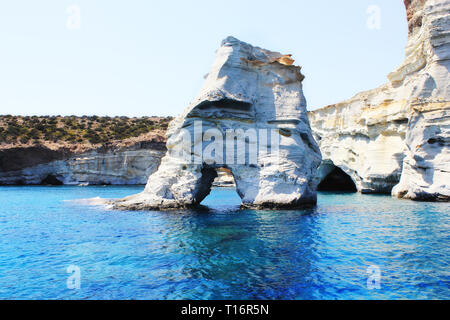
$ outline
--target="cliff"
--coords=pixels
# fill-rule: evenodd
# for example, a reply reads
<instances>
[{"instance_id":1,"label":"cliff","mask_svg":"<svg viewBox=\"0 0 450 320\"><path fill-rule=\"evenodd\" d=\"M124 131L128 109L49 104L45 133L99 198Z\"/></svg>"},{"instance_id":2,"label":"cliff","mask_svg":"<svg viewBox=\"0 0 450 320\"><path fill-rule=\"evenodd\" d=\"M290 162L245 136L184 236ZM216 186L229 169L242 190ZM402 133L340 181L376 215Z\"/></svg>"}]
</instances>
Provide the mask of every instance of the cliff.
<instances>
[{"instance_id":1,"label":"cliff","mask_svg":"<svg viewBox=\"0 0 450 320\"><path fill-rule=\"evenodd\" d=\"M389 82L381 87L361 93L350 99L309 113L311 125L322 152L324 160L319 171L318 180L322 181L338 167L350 176L359 191L366 193L392 193L395 197L417 200L436 200L448 201L450 197L450 153L449 149L450 137L450 79L449 75L450 59L450 0L406 0L405 4L407 12L409 35L404 62L399 68L388 75Z\"/></svg>"},{"instance_id":2,"label":"cliff","mask_svg":"<svg viewBox=\"0 0 450 320\"><path fill-rule=\"evenodd\" d=\"M35 185L44 184L57 185L66 184L70 185L109 184L145 184L149 175L156 171L165 152L165 125L168 119L160 118L143 118L75 117L24 117L0 116L0 185Z\"/></svg>"},{"instance_id":3,"label":"cliff","mask_svg":"<svg viewBox=\"0 0 450 320\"><path fill-rule=\"evenodd\" d=\"M148 142L150 143L138 143L132 146L119 148L101 148L80 153L72 153L65 150L53 150L42 147L17 148L0 151L0 185L87 185L110 184L116 185L127 184L145 184L148 176L156 170L164 153L164 144Z\"/></svg>"}]
</instances>

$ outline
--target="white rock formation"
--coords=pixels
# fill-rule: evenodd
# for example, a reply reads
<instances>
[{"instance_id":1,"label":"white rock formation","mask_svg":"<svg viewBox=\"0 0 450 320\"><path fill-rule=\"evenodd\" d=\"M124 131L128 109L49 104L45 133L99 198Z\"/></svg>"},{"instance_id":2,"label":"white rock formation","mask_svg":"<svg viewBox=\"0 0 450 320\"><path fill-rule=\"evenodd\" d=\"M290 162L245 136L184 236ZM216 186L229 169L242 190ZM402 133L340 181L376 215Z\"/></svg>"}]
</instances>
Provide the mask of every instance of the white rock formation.
<instances>
[{"instance_id":1,"label":"white rock formation","mask_svg":"<svg viewBox=\"0 0 450 320\"><path fill-rule=\"evenodd\" d=\"M25 167L18 170L0 170L0 185L31 184L40 184L91 185L105 184L120 185L124 185L145 184L149 176L156 171L166 151L149 148L134 147L136 148L127 148L102 152L95 150L70 156L59 160L55 160ZM19 150L16 152L27 152Z\"/></svg>"},{"instance_id":2,"label":"white rock formation","mask_svg":"<svg viewBox=\"0 0 450 320\"><path fill-rule=\"evenodd\" d=\"M306 112L306 102L302 92L302 75L299 67L291 65L293 61L290 57L255 47L231 37L223 41L211 70L197 99L187 108L183 114L172 122L167 132L168 140L167 145L168 151L157 172L150 176L146 188L142 193L114 202L115 207L119 209L160 209L183 208L198 205L209 193L218 168L227 167L232 173L244 207L260 208L275 207L294 207L316 203L316 181L313 179L321 160L320 151L312 136ZM244 163L220 163L215 156L209 155L207 151L211 144L206 143L195 132L195 121L203 123L200 133L207 133L209 129L215 129L219 135L225 136L227 130L258 130L263 129L276 131L267 144L260 134L256 143L248 137L243 145L238 146L237 153L247 155ZM279 153L271 152L259 154L256 163L251 163L249 150L256 150L269 143L269 149L274 146L279 141ZM181 145L191 158L187 159L178 153ZM194 139L187 144L183 144L187 131ZM224 152L228 157L230 149ZM201 159L193 164L194 159Z\"/></svg>"},{"instance_id":3,"label":"white rock formation","mask_svg":"<svg viewBox=\"0 0 450 320\"><path fill-rule=\"evenodd\" d=\"M314 111L309 114L312 128L320 146L324 159L318 178L321 180L337 165L351 177L360 192L391 192L398 197L419 200L450 200L450 153L449 149L450 137L450 79L449 75L450 59L450 0L404 0L408 13L409 33L405 62L395 71L388 75L389 83L373 90L361 93L349 100Z\"/></svg>"},{"instance_id":4,"label":"white rock formation","mask_svg":"<svg viewBox=\"0 0 450 320\"><path fill-rule=\"evenodd\" d=\"M450 0L430 0L423 3L423 10L413 10L413 16L411 20L413 24L411 36L407 48L407 58L404 64L395 72L390 74L389 78L396 83L405 83L405 87L411 91L410 102L409 129L406 136L406 143L408 147L403 164L403 170L400 182L393 190L393 195L402 198L421 200L431 200L450 201L450 195L450 33ZM419 9L423 1L419 1L417 5ZM410 6L416 5L413 1Z\"/></svg>"}]
</instances>

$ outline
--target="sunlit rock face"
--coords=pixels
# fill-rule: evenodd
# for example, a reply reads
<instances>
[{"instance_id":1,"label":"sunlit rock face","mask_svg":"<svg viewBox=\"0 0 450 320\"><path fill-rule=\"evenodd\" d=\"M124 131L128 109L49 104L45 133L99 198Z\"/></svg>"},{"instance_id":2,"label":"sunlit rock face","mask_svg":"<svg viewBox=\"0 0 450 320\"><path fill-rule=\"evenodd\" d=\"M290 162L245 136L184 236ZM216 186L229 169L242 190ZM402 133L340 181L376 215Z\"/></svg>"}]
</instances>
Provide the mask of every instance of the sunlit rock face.
<instances>
[{"instance_id":1,"label":"sunlit rock face","mask_svg":"<svg viewBox=\"0 0 450 320\"><path fill-rule=\"evenodd\" d=\"M231 171L244 207L257 208L291 208L315 203L317 182L314 178L321 159L320 151L312 135L306 111L306 102L302 92L302 83L303 77L298 66L293 65L293 59L289 56L255 47L231 37L223 41L210 72L199 95L183 114L172 122L167 133L168 138L167 147L168 151L157 172L150 176L144 192L115 202L114 206L119 209L167 209L191 207L199 204L209 193L218 169L225 168ZM246 132L257 132L257 141L250 135L244 134L242 144L228 148L227 143L217 149L224 150L223 157L232 160L218 159L217 152L209 153L211 143L219 141L218 136L226 137L229 131L234 132L239 130ZM210 143L205 142L208 132L216 133ZM252 161L254 150L258 150L256 161ZM245 160L240 162L237 158L243 154ZM266 148L267 152L258 152ZM189 135L188 144L185 137Z\"/></svg>"},{"instance_id":2,"label":"sunlit rock face","mask_svg":"<svg viewBox=\"0 0 450 320\"><path fill-rule=\"evenodd\" d=\"M393 190L393 194L398 197L420 200L435 200L450 201L450 195L450 41L450 0L430 1L413 1L409 4L409 8L412 12L412 16L409 22L410 28L410 37L407 48L407 58L404 64L395 72L390 75L390 80L403 85L410 90L409 126L406 137L407 150L403 165L403 170L400 182Z\"/></svg>"},{"instance_id":3,"label":"sunlit rock face","mask_svg":"<svg viewBox=\"0 0 450 320\"><path fill-rule=\"evenodd\" d=\"M396 70L388 75L389 83L370 91L360 93L349 100L314 111L309 114L315 136L319 143L324 160L317 179L322 180L336 165L351 177L359 191L370 193L393 193L396 197L418 200L438 200L448 201L450 196L450 154L449 149L450 79L449 75L450 59L449 39L450 35L450 0L405 1L408 19L409 36L404 63Z\"/></svg>"}]
</instances>

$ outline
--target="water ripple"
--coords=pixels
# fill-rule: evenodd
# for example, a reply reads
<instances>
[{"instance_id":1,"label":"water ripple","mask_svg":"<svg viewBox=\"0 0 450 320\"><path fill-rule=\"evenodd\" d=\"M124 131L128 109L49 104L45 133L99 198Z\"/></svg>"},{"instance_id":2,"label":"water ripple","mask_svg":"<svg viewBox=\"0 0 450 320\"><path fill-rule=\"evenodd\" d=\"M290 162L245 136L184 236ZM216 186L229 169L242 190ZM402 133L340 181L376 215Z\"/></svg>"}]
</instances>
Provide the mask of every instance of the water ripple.
<instances>
[{"instance_id":1,"label":"water ripple","mask_svg":"<svg viewBox=\"0 0 450 320\"><path fill-rule=\"evenodd\" d=\"M214 190L203 204L209 207L208 211L164 212L117 212L98 207L86 207L68 200L95 198L116 198L139 192L140 187L0 187L0 299L446 299L450 298L449 245L450 241L450 205L445 203L422 203L396 200L386 196L320 193L317 208L297 211L265 211L239 210L239 199L233 189ZM82 269L81 290L68 290L66 267L76 265ZM369 290L367 286L367 267L377 265L381 271L381 289Z\"/></svg>"}]
</instances>

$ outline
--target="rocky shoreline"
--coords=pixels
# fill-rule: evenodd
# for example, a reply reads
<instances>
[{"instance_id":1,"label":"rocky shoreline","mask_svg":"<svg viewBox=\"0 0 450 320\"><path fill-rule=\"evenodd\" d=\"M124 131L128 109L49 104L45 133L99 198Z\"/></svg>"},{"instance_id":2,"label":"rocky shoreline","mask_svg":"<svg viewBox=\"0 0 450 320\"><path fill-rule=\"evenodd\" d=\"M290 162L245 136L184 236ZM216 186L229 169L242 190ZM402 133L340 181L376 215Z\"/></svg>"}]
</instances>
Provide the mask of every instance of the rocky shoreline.
<instances>
[{"instance_id":1,"label":"rocky shoreline","mask_svg":"<svg viewBox=\"0 0 450 320\"><path fill-rule=\"evenodd\" d=\"M156 172L166 151L166 136L159 135L147 137L138 137L138 142L126 143L115 143L85 148L70 148L66 146L50 146L43 144L39 144L28 146L11 146L0 148L0 185L6 186L35 185L76 185L80 186L97 185L145 185L150 175ZM213 183L213 187L235 187L234 179L230 173L222 170L218 172L218 176Z\"/></svg>"},{"instance_id":2,"label":"rocky shoreline","mask_svg":"<svg viewBox=\"0 0 450 320\"><path fill-rule=\"evenodd\" d=\"M112 185L145 184L149 175L155 171L166 151L164 136L152 133L136 138L107 144L90 146L71 145L71 146L59 144L50 145L43 143L29 146L7 147L0 148L0 185Z\"/></svg>"},{"instance_id":3,"label":"rocky shoreline","mask_svg":"<svg viewBox=\"0 0 450 320\"><path fill-rule=\"evenodd\" d=\"M315 137L319 144L324 160L320 169L318 179L322 180L336 167L342 169L354 182L358 191L365 193L388 193L400 198L427 201L450 201L450 195L450 42L450 1L446 0L433 1L415 0L405 0L409 29L409 36L404 64L388 75L389 82L376 89L360 93L349 100L310 112L309 117Z\"/></svg>"},{"instance_id":4,"label":"rocky shoreline","mask_svg":"<svg viewBox=\"0 0 450 320\"><path fill-rule=\"evenodd\" d=\"M348 100L316 110L303 114L304 103L300 87L303 77L290 57L251 46L232 38L227 39L222 53L212 70L213 74L195 103L180 117L173 121L167 133L172 142L168 143L163 130L122 141L85 146L57 144L0 145L0 185L49 185L147 184L145 199L137 197L117 205L132 208L132 202L148 202L149 195L161 186L161 195L150 201L157 206L178 207L195 205L208 192L211 182L214 187L237 186L229 168L216 166L207 174L194 166L183 169L170 156L160 179L150 177L157 172L163 158L174 143L178 129L190 126L195 119L204 119L214 127L252 127L255 122L259 126L276 127L284 140L298 133L296 156L301 158L303 167L292 162L285 166L295 168L281 180L273 179L273 183L285 182L292 178L296 186L309 186L301 192L288 188L280 193L299 196L283 200L271 195L270 188L266 190L257 188L261 194L248 191L264 181L252 167L234 168L238 179L238 191L244 200L244 205L262 207L299 205L302 192L312 200L317 186L322 190L343 190L373 193L391 194L396 197L421 201L450 201L450 22L450 0L405 0L409 34L404 64L388 75L389 82L375 89L360 93ZM208 191L199 186L191 188L189 192L179 192L185 196L197 190L202 196L191 196L189 201L175 201L173 186L189 173L197 180L207 176ZM267 77L267 72L277 73L260 88L270 88L265 97L277 97L274 101L262 104L257 108L267 108L267 115L274 111L270 119L252 110L261 100L252 86L245 87ZM239 81L222 84L219 78L214 78L214 67L230 77L241 77ZM314 147L316 140L323 158L316 174L315 169L319 153ZM257 74L257 78L241 78L247 69L252 71L249 76ZM225 57L233 69L221 69ZM300 89L293 90L290 97L285 92L298 85ZM233 57L229 48L241 53ZM298 102L292 110L285 106ZM170 178L169 173L176 175L177 182ZM237 108L230 108L230 102L237 103ZM276 109L283 104L284 110ZM298 77L289 78L291 73ZM239 67L239 75L234 74ZM302 148L309 150L306 154Z\"/></svg>"}]
</instances>

